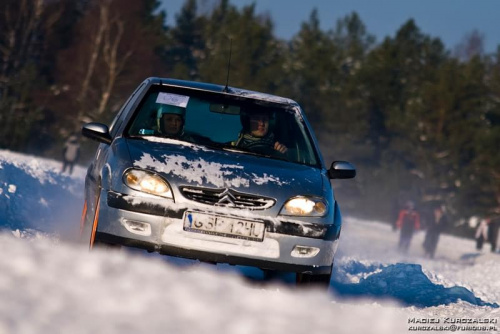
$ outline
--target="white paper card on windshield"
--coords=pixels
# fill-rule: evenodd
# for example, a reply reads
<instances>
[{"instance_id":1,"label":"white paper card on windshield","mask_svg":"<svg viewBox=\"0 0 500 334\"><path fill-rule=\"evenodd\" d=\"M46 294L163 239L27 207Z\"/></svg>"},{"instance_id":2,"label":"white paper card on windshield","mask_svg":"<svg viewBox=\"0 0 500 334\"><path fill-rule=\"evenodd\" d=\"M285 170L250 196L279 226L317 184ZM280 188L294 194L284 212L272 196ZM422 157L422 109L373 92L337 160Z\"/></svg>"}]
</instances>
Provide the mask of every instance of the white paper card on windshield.
<instances>
[{"instance_id":1,"label":"white paper card on windshield","mask_svg":"<svg viewBox=\"0 0 500 334\"><path fill-rule=\"evenodd\" d=\"M185 96L176 94L168 93L164 93L160 92L157 98L156 103L164 104L186 108L187 105L189 100L189 96Z\"/></svg>"}]
</instances>

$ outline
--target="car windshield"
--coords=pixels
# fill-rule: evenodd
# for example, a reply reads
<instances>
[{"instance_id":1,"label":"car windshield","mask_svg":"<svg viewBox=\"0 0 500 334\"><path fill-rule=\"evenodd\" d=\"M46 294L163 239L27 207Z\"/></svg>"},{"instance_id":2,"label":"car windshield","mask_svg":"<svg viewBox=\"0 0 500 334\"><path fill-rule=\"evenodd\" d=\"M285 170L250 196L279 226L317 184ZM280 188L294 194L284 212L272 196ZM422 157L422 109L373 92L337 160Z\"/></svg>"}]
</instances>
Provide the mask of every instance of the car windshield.
<instances>
[{"instance_id":1,"label":"car windshield","mask_svg":"<svg viewBox=\"0 0 500 334\"><path fill-rule=\"evenodd\" d=\"M272 103L230 95L202 93L192 90L186 90L171 92L156 87L150 90L143 99L128 126L126 132L129 137L156 137L171 138L217 149L261 156L314 166L319 166L318 156L303 120L298 111L289 105L285 104Z\"/></svg>"}]
</instances>

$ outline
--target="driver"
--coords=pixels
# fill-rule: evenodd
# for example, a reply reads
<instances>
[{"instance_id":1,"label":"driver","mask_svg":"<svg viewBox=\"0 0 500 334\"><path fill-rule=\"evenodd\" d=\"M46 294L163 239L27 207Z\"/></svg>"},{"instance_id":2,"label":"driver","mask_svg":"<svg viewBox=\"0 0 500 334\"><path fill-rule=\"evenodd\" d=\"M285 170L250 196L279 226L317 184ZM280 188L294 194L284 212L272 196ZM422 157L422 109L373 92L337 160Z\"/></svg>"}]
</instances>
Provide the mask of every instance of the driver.
<instances>
[{"instance_id":1,"label":"driver","mask_svg":"<svg viewBox=\"0 0 500 334\"><path fill-rule=\"evenodd\" d=\"M231 144L235 146L251 150L253 151L265 153L271 151L276 151L283 154L289 150L286 146L275 140L274 133L269 131L269 126L270 116L268 112L262 111L250 114L242 114L241 117L243 128L237 140Z\"/></svg>"},{"instance_id":2,"label":"driver","mask_svg":"<svg viewBox=\"0 0 500 334\"><path fill-rule=\"evenodd\" d=\"M164 136L170 138L185 140L190 141L191 136L184 132L185 114L185 108L169 105L163 105L158 109L157 116L157 127L159 134Z\"/></svg>"}]
</instances>

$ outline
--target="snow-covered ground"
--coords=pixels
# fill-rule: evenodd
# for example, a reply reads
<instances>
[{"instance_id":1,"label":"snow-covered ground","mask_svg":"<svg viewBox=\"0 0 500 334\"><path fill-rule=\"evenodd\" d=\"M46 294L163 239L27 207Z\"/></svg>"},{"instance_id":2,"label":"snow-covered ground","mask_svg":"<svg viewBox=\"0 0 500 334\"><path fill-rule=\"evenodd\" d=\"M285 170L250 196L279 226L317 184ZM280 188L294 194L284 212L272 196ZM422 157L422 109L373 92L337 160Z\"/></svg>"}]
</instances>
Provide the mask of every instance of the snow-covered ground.
<instances>
[{"instance_id":1,"label":"snow-covered ground","mask_svg":"<svg viewBox=\"0 0 500 334\"><path fill-rule=\"evenodd\" d=\"M130 250L90 252L76 242L81 211L85 168L77 167L73 175L60 174L61 163L0 150L0 245L0 333L284 333L381 333L436 332L485 333L500 331L500 254L475 252L474 241L445 235L441 237L435 260L425 259L422 250L423 232L415 236L409 254L404 256L395 252L398 236L387 224L346 217L332 280L328 291L296 288L287 275L266 282L258 269L222 265L214 266Z\"/></svg>"}]
</instances>

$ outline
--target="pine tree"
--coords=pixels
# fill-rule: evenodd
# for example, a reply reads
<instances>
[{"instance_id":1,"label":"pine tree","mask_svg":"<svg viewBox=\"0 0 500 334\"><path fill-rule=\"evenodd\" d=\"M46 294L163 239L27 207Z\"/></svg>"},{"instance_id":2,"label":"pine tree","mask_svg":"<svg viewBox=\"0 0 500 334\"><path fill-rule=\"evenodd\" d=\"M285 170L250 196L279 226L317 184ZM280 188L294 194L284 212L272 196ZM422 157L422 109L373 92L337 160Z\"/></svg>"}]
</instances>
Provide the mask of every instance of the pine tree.
<instances>
[{"instance_id":1,"label":"pine tree","mask_svg":"<svg viewBox=\"0 0 500 334\"><path fill-rule=\"evenodd\" d=\"M200 76L203 81L225 84L227 76L227 68L231 50L231 62L229 76L229 85L236 87L240 87L272 93L280 86L282 75L280 75L283 59L284 47L273 37L273 24L269 17L255 14L255 5L244 6L240 11L226 1L221 1L220 5L214 9L207 19L204 35L206 50L206 57L199 62Z\"/></svg>"},{"instance_id":2,"label":"pine tree","mask_svg":"<svg viewBox=\"0 0 500 334\"><path fill-rule=\"evenodd\" d=\"M339 75L338 53L339 51L327 33L321 30L317 9L314 9L311 13L308 21L301 24L301 28L297 35L293 37L291 44L290 79L293 84L292 89L293 95L302 106L313 126L317 127L327 119L331 107L331 103L337 103L331 96L337 87L336 79Z\"/></svg>"},{"instance_id":3,"label":"pine tree","mask_svg":"<svg viewBox=\"0 0 500 334\"><path fill-rule=\"evenodd\" d=\"M200 62L206 58L205 49L205 45L203 37L203 31L206 24L204 16L198 16L197 9L197 4L196 0L187 0L176 18L176 25L168 30L168 41L164 53L164 58L169 69L169 76L179 79L192 80L197 80L200 76L198 67Z\"/></svg>"}]
</instances>

